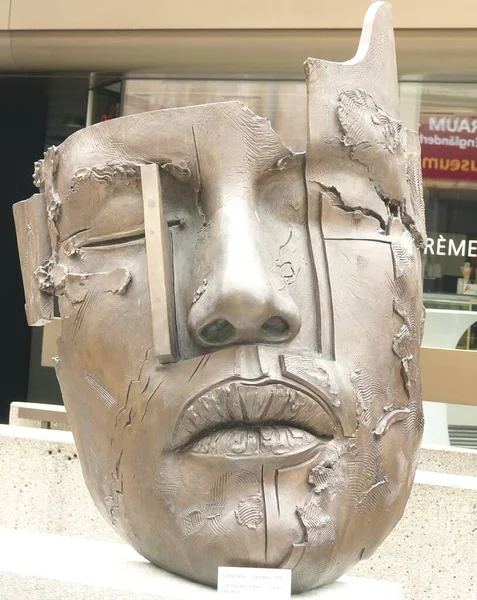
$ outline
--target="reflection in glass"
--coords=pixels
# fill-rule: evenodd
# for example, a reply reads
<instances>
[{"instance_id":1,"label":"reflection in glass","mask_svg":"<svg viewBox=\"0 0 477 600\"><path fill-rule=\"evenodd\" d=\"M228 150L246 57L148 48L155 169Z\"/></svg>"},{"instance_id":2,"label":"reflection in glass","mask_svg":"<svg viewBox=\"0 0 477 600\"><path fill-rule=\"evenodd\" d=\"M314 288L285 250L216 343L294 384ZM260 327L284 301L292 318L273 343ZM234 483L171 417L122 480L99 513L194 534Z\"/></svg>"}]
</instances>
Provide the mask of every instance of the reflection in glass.
<instances>
[{"instance_id":1,"label":"reflection in glass","mask_svg":"<svg viewBox=\"0 0 477 600\"><path fill-rule=\"evenodd\" d=\"M425 301L427 307L460 310L473 310L477 302L477 84L425 82L401 82L401 100L404 116L415 121L407 126L419 126L422 156L423 180L425 192L428 241L423 266ZM477 350L477 326L472 326L462 337L457 348Z\"/></svg>"},{"instance_id":2,"label":"reflection in glass","mask_svg":"<svg viewBox=\"0 0 477 600\"><path fill-rule=\"evenodd\" d=\"M286 145L295 151L305 151L307 131L306 108L306 90L304 81L210 80L147 79L129 78L125 82L125 88L122 114L127 115L142 112L162 109L236 100L243 102L253 112L270 120L272 125Z\"/></svg>"}]
</instances>

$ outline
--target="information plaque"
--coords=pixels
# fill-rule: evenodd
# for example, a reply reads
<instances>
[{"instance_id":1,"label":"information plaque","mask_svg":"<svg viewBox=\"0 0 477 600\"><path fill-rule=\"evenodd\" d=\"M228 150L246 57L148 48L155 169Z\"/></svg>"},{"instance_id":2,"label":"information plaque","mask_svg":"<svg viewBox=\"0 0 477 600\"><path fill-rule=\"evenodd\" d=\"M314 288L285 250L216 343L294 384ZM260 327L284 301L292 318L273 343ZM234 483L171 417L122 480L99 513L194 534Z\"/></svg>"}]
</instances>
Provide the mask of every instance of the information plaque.
<instances>
[{"instance_id":1,"label":"information plaque","mask_svg":"<svg viewBox=\"0 0 477 600\"><path fill-rule=\"evenodd\" d=\"M265 600L269 598L275 600L290 600L291 596L291 570L287 569L255 568L219 567L218 572L218 598L232 598L252 600Z\"/></svg>"}]
</instances>

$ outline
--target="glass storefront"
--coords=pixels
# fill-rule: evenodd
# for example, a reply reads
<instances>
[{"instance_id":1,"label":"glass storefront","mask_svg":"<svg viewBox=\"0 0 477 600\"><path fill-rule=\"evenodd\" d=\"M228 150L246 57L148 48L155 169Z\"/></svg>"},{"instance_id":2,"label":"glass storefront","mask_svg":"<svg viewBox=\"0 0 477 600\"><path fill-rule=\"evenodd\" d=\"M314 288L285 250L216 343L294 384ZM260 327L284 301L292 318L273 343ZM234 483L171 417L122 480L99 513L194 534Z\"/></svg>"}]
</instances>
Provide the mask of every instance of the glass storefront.
<instances>
[{"instance_id":1,"label":"glass storefront","mask_svg":"<svg viewBox=\"0 0 477 600\"><path fill-rule=\"evenodd\" d=\"M419 100L419 116L423 174L425 193L428 242L424 259L424 288L426 303L429 308L459 310L477 310L477 86L473 84L429 83L401 83L401 90L406 90L405 94ZM473 325L462 336L458 344L459 349L477 350L477 328Z\"/></svg>"},{"instance_id":2,"label":"glass storefront","mask_svg":"<svg viewBox=\"0 0 477 600\"><path fill-rule=\"evenodd\" d=\"M255 113L269 119L272 125L286 145L295 151L305 150L307 131L306 108L306 90L304 81L222 80L143 79L127 78L124 83L122 114L128 115L140 112L208 103L237 100L242 102Z\"/></svg>"},{"instance_id":3,"label":"glass storefront","mask_svg":"<svg viewBox=\"0 0 477 600\"><path fill-rule=\"evenodd\" d=\"M401 82L400 88L405 118L415 122L405 124L419 129L420 137L428 240L423 262L424 294L427 316L423 345L431 349L475 352L477 348L477 85L473 83L425 82ZM438 444L445 443L447 434L451 444L477 448L477 402L474 397L470 371L460 368L469 354L452 352L447 354L446 372L440 373L436 367L433 376L435 390L444 377L452 382L449 391L449 405L432 403L427 403L428 441ZM467 405L454 404L455 399L464 396Z\"/></svg>"},{"instance_id":4,"label":"glass storefront","mask_svg":"<svg viewBox=\"0 0 477 600\"><path fill-rule=\"evenodd\" d=\"M123 85L123 80L118 74L91 74L90 78L87 125L90 125L115 118L121 116L121 101Z\"/></svg>"}]
</instances>

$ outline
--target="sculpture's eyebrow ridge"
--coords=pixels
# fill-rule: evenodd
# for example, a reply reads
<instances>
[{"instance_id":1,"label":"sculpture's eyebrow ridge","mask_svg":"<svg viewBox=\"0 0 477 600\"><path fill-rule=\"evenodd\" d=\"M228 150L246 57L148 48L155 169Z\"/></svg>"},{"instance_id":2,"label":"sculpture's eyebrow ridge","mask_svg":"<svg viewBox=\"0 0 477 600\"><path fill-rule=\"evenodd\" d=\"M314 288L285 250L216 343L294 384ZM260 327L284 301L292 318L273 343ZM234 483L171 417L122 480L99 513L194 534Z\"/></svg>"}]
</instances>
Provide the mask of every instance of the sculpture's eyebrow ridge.
<instances>
[{"instance_id":1,"label":"sculpture's eyebrow ridge","mask_svg":"<svg viewBox=\"0 0 477 600\"><path fill-rule=\"evenodd\" d=\"M154 161L126 161L121 162L104 164L98 164L87 167L81 167L76 170L72 178L70 188L67 194L67 199L74 195L79 187L88 182L101 185L111 185L115 183L122 183L125 185L141 181L141 167ZM191 170L189 165L184 161L173 161L166 158L157 162L161 169L169 173L175 178L180 181L189 181L191 177Z\"/></svg>"},{"instance_id":2,"label":"sculpture's eyebrow ridge","mask_svg":"<svg viewBox=\"0 0 477 600\"><path fill-rule=\"evenodd\" d=\"M133 162L120 162L122 163L99 164L88 167L81 167L76 170L72 178L70 188L67 195L67 199L74 194L80 186L90 181L96 184L105 185L110 185L116 182L122 181L127 185L132 182L140 181L140 166L145 163Z\"/></svg>"}]
</instances>

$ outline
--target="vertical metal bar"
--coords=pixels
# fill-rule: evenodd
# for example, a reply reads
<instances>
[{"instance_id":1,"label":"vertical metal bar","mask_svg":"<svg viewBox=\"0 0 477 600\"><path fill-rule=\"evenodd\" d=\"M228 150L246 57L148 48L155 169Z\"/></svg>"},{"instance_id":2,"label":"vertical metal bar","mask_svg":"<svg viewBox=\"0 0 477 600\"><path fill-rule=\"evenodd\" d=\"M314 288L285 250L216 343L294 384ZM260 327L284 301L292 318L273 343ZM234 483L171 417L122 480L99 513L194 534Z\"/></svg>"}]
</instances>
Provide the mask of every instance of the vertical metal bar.
<instances>
[{"instance_id":1,"label":"vertical metal bar","mask_svg":"<svg viewBox=\"0 0 477 600\"><path fill-rule=\"evenodd\" d=\"M326 243L324 239L321 222L322 218L322 195L317 183L307 181L308 218L307 222L310 245L310 251L314 262L315 286L316 294L319 304L319 322L321 343L320 344L320 351L324 358L331 360L335 359L334 313L329 270L326 251Z\"/></svg>"},{"instance_id":2,"label":"vertical metal bar","mask_svg":"<svg viewBox=\"0 0 477 600\"><path fill-rule=\"evenodd\" d=\"M54 316L54 304L52 295L40 290L35 274L37 268L50 258L52 249L48 227L47 211L44 195L35 193L30 199L14 204L13 210L24 290L26 303L26 313L28 324L32 326L42 326L52 321Z\"/></svg>"},{"instance_id":3,"label":"vertical metal bar","mask_svg":"<svg viewBox=\"0 0 477 600\"><path fill-rule=\"evenodd\" d=\"M89 126L93 124L92 119L93 112L94 96L95 74L90 72L89 81L88 99L87 103L86 126Z\"/></svg>"},{"instance_id":4,"label":"vertical metal bar","mask_svg":"<svg viewBox=\"0 0 477 600\"><path fill-rule=\"evenodd\" d=\"M144 211L145 233L152 320L153 336L155 354L161 363L167 363L173 361L173 307L170 254L167 224L163 211L162 192L158 164L153 164L141 165L141 176Z\"/></svg>"}]
</instances>

